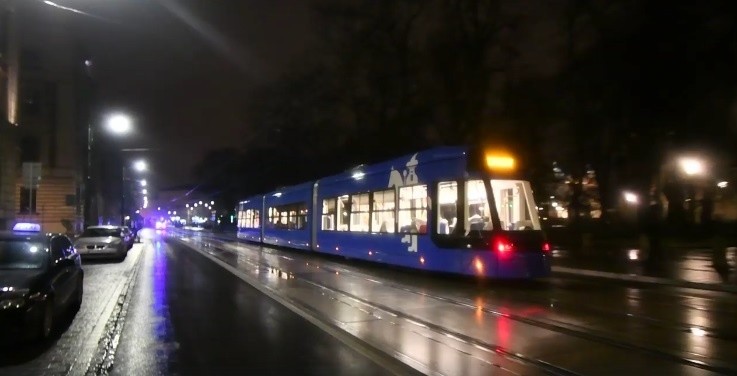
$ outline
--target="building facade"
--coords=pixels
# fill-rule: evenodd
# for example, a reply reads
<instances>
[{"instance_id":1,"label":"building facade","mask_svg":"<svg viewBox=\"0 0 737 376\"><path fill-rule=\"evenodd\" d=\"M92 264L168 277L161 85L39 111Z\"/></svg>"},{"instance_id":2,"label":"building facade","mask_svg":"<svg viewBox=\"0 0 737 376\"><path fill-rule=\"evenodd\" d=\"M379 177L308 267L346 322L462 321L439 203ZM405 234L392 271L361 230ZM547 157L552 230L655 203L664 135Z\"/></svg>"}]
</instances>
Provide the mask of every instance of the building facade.
<instances>
[{"instance_id":1,"label":"building facade","mask_svg":"<svg viewBox=\"0 0 737 376\"><path fill-rule=\"evenodd\" d=\"M19 50L14 13L14 8L9 0L0 0L0 230L8 228L15 219L16 212L15 199L16 180L18 161L18 148L15 129L18 101L17 95L18 91Z\"/></svg>"},{"instance_id":2,"label":"building facade","mask_svg":"<svg viewBox=\"0 0 737 376\"><path fill-rule=\"evenodd\" d=\"M55 232L78 232L83 224L83 212L82 197L86 117L88 110L81 101L81 87L84 83L84 60L67 23L71 21L52 12L53 8L44 6L41 2L4 1L3 6L3 50L8 61L4 61L3 92L3 123L0 133L0 225L6 228L16 221L31 221L41 223L44 231Z\"/></svg>"}]
</instances>

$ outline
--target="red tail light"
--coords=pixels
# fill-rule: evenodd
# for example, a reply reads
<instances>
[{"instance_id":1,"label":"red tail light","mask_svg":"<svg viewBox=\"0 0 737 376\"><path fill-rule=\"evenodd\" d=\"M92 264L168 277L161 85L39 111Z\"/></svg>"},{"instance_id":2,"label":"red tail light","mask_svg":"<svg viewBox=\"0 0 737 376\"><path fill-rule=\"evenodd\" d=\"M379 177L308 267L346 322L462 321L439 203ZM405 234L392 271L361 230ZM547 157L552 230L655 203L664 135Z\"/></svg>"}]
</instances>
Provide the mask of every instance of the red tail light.
<instances>
[{"instance_id":1,"label":"red tail light","mask_svg":"<svg viewBox=\"0 0 737 376\"><path fill-rule=\"evenodd\" d=\"M492 244L493 244L493 250L499 253L500 254L507 254L513 251L513 244L507 239L503 237L499 237L495 238Z\"/></svg>"},{"instance_id":2,"label":"red tail light","mask_svg":"<svg viewBox=\"0 0 737 376\"><path fill-rule=\"evenodd\" d=\"M546 242L544 244L543 242L542 250L545 252L549 252L551 248L550 249L550 244Z\"/></svg>"}]
</instances>

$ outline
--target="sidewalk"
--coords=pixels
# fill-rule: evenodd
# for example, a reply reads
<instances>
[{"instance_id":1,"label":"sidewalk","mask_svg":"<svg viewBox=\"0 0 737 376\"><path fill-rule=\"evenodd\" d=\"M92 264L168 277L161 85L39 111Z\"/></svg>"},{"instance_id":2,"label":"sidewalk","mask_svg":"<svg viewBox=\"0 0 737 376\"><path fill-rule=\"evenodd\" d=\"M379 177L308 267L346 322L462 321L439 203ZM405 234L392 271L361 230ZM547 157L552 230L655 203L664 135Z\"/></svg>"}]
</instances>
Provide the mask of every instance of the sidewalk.
<instances>
[{"instance_id":1,"label":"sidewalk","mask_svg":"<svg viewBox=\"0 0 737 376\"><path fill-rule=\"evenodd\" d=\"M647 255L637 249L609 249L593 250L586 252L574 252L563 249L557 249L553 251L553 273L561 275L571 275L619 280L634 282L666 285L718 291L737 292L737 249L731 248L727 254L727 258L730 265L730 274L722 278L712 265L712 250L701 248L679 248L669 248L660 262L657 270L648 270L644 265L644 261Z\"/></svg>"}]
</instances>

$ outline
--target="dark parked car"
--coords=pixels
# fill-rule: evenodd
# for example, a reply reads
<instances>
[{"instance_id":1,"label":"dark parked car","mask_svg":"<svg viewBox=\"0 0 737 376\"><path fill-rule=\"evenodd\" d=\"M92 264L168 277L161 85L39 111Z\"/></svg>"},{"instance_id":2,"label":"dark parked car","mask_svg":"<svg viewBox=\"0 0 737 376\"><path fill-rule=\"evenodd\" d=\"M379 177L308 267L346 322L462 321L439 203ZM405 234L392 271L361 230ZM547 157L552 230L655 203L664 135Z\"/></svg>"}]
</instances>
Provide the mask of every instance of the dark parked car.
<instances>
[{"instance_id":1,"label":"dark parked car","mask_svg":"<svg viewBox=\"0 0 737 376\"><path fill-rule=\"evenodd\" d=\"M78 310L81 305L83 297L83 272L79 255L68 238L61 234L41 234L39 225L31 224L19 224L14 227L14 231L0 231L0 338L15 340L43 339L49 337L60 314L70 309Z\"/></svg>"}]
</instances>

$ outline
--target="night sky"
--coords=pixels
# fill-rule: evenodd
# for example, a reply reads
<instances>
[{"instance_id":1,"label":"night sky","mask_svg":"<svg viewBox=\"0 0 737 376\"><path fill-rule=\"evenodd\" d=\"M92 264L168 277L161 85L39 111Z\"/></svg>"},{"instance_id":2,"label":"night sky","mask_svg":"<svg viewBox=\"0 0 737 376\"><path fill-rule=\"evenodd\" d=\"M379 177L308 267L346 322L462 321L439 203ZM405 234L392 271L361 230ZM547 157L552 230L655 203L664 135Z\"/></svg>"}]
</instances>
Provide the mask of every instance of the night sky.
<instances>
[{"instance_id":1,"label":"night sky","mask_svg":"<svg viewBox=\"0 0 737 376\"><path fill-rule=\"evenodd\" d=\"M239 0L217 1L217 7L209 0L128 0L114 1L58 0L57 4L83 11L86 15L51 7L39 1L32 8L65 24L88 50L94 62L93 73L98 85L102 112L121 110L134 115L137 133L120 145L125 148L157 148L148 157L162 187L191 182L193 167L207 150L231 146L242 146L238 141L247 129L245 112L249 91L278 77L311 42L312 31L308 1L286 0L279 1Z\"/></svg>"}]
</instances>

